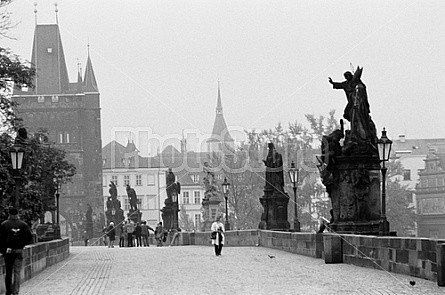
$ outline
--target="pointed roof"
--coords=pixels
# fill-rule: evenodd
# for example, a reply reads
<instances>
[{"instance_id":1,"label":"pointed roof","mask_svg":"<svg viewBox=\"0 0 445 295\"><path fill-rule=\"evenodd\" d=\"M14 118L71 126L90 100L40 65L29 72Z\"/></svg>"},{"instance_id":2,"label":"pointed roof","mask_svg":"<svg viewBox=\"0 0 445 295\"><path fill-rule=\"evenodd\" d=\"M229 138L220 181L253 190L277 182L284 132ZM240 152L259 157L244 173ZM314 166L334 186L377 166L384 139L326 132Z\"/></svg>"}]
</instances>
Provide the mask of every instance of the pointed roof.
<instances>
[{"instance_id":1,"label":"pointed roof","mask_svg":"<svg viewBox=\"0 0 445 295\"><path fill-rule=\"evenodd\" d=\"M98 88L94 72L90 56L88 50L88 56L85 70L84 83L85 86L84 91L87 92L98 92Z\"/></svg>"},{"instance_id":2,"label":"pointed roof","mask_svg":"<svg viewBox=\"0 0 445 295\"><path fill-rule=\"evenodd\" d=\"M34 36L32 56L31 60L36 69L36 74L34 90L35 94L59 94L69 92L69 80L59 28L58 24L46 24L44 25L36 25Z\"/></svg>"},{"instance_id":3,"label":"pointed roof","mask_svg":"<svg viewBox=\"0 0 445 295\"><path fill-rule=\"evenodd\" d=\"M223 140L226 143L230 142L234 142L234 140L231 136L227 127L223 114L223 110L221 97L220 86L218 81L218 92L217 103L215 120L213 125L213 129L210 138L206 141L210 142L214 142Z\"/></svg>"}]
</instances>

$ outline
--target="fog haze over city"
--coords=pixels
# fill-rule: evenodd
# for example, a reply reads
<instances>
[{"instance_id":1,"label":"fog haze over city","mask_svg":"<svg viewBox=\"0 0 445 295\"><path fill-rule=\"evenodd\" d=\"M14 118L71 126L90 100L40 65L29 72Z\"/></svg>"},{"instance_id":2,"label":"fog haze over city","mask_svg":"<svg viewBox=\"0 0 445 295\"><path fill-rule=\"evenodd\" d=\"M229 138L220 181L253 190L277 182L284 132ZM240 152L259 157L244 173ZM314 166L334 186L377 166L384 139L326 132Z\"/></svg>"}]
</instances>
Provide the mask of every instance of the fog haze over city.
<instances>
[{"instance_id":1,"label":"fog haze over city","mask_svg":"<svg viewBox=\"0 0 445 295\"><path fill-rule=\"evenodd\" d=\"M389 138L395 139L403 133L408 138L444 138L445 89L441 87L445 70L444 1L213 1L82 1L58 1L58 19L70 82L76 81L79 66L84 68L89 50L101 97L102 145L116 138L123 144L126 137L115 138L116 132L140 130L159 138L179 138L185 133L209 134L212 130L216 106L219 80L225 121L230 128L241 131L245 129L273 129L280 121L285 129L290 122L298 121L309 127L304 114L327 115L331 109L335 109L337 118L341 118L347 100L342 90L332 90L328 77L336 81L344 80L343 73L358 66L363 67L362 81L366 84L372 117L379 134L383 127L387 129ZM2 46L8 47L23 59L30 60L36 17L38 24L55 23L54 1L16 1L7 6L13 20L21 22L9 32L16 40L2 39ZM191 139L189 149L195 148ZM33 12L37 2L37 15Z\"/></svg>"}]
</instances>

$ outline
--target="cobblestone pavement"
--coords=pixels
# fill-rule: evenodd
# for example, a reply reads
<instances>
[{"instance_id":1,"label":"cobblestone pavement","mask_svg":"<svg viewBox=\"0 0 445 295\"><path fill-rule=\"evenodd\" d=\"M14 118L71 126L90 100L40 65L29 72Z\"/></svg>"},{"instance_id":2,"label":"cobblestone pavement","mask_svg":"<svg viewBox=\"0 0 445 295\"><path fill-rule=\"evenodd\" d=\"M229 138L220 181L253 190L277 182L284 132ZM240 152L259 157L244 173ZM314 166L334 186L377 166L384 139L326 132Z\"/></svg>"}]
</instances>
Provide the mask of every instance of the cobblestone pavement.
<instances>
[{"instance_id":1,"label":"cobblestone pavement","mask_svg":"<svg viewBox=\"0 0 445 295\"><path fill-rule=\"evenodd\" d=\"M445 294L445 288L441 288L434 282L402 275L392 274L379 270L365 268L344 264L325 264L323 260L289 253L282 251L260 247L225 247L221 257L214 256L213 248L208 246L194 246L131 248L79 247L70 248L71 256L64 261L47 269L22 285L20 294L44 295L55 294L157 294L284 294L377 294ZM409 283L410 279L416 282L413 288Z\"/></svg>"}]
</instances>

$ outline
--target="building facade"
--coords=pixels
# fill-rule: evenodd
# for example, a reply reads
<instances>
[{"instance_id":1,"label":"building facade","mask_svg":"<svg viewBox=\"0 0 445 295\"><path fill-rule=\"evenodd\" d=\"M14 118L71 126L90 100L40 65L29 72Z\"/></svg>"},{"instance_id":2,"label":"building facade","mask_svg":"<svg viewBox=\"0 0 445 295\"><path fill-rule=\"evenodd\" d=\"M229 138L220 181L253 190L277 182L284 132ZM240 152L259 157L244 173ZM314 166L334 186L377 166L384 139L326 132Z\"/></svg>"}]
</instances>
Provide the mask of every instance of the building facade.
<instances>
[{"instance_id":1,"label":"building facade","mask_svg":"<svg viewBox=\"0 0 445 295\"><path fill-rule=\"evenodd\" d=\"M416 190L418 214L419 218L418 223L418 236L423 237L439 239L445 238L445 148L444 150L430 153L425 160L425 169L419 173L420 180Z\"/></svg>"},{"instance_id":2,"label":"building facade","mask_svg":"<svg viewBox=\"0 0 445 295\"><path fill-rule=\"evenodd\" d=\"M417 223L417 229L412 232L412 236L428 237L432 238L440 233L435 228L435 223L445 222L439 220L444 218L437 214L435 207L430 204L440 199L440 195L434 195L441 190L437 187L427 186L433 182L427 180L436 172L427 172L429 166L427 163L432 160L432 155L445 149L445 138L429 139L407 139L405 135L400 135L399 138L393 141L392 152L391 158L395 160L400 161L404 169L401 175L394 176L399 180L401 185L406 187L408 191L406 197L409 203L409 207L414 209L419 217ZM441 164L437 164L438 170ZM445 202L445 196L443 196L443 202ZM445 234L441 236L445 237Z\"/></svg>"},{"instance_id":3,"label":"building facade","mask_svg":"<svg viewBox=\"0 0 445 295\"><path fill-rule=\"evenodd\" d=\"M121 204L121 208L124 212L124 217L127 218L130 208L130 204L126 190L127 184L135 190L138 200L138 208L142 214L141 219L147 221L148 225L154 228L161 219L161 209L166 198L166 175L168 168L164 166L159 166L157 162L153 162L151 158L145 158L140 156L137 148L132 142L128 142L126 146L122 145L113 140L102 149L103 179L103 204L104 210L107 210L106 203L110 196L108 187L112 181L116 187L118 195L117 197Z\"/></svg>"},{"instance_id":4,"label":"building facade","mask_svg":"<svg viewBox=\"0 0 445 295\"><path fill-rule=\"evenodd\" d=\"M18 116L23 119L23 124L31 134L45 128L48 132L49 143L66 150L68 160L76 166L77 174L73 177L72 182L63 185L60 192L60 204L61 226L62 233L68 234L75 240L80 238L86 225L85 215L90 205L92 209L93 226L98 229L103 226L104 214L102 200L101 114L100 103L100 95L96 81L91 59L88 53L84 76L79 68L77 81L72 83L69 81L61 37L58 24L48 24L42 25L36 24L34 38L31 61L36 69L36 75L33 88L18 90L13 93L12 100L18 103Z\"/></svg>"}]
</instances>

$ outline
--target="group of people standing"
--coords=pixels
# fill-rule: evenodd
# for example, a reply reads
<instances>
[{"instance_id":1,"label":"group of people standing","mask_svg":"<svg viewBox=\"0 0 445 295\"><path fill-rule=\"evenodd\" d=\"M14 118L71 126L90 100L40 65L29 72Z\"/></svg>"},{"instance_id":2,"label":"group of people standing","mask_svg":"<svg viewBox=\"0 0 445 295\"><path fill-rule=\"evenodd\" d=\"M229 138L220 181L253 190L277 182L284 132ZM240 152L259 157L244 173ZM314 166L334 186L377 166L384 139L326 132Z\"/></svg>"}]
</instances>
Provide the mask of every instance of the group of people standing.
<instances>
[{"instance_id":1,"label":"group of people standing","mask_svg":"<svg viewBox=\"0 0 445 295\"><path fill-rule=\"evenodd\" d=\"M157 247L162 247L164 242L166 242L166 238L168 233L163 227L162 222L158 223L155 229L151 228L146 221L136 223L129 219L116 226L112 221L104 230L106 240L105 244L110 248L114 248L114 244L116 239L116 231L119 235L119 247L149 247L149 235L151 230L155 234L155 238L157 242ZM214 245L215 253L216 256L221 256L222 249L225 242L225 238L224 234L225 230L224 225L221 221L221 217L219 215L211 226L211 233L212 245Z\"/></svg>"},{"instance_id":2,"label":"group of people standing","mask_svg":"<svg viewBox=\"0 0 445 295\"><path fill-rule=\"evenodd\" d=\"M119 240L119 247L149 247L149 237L150 231L156 231L148 225L146 221L138 222L136 223L129 219L116 226L112 221L104 230L106 240L105 244L107 244L109 248L114 248L114 243L118 234Z\"/></svg>"}]
</instances>

